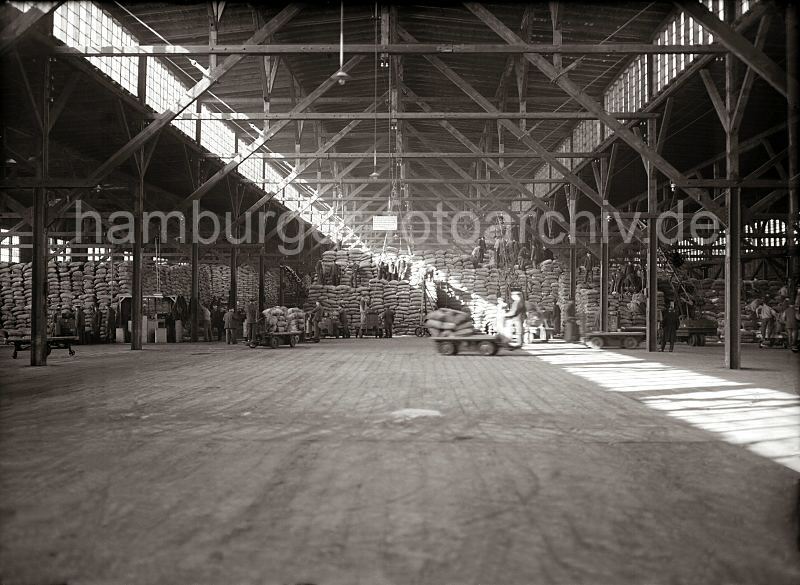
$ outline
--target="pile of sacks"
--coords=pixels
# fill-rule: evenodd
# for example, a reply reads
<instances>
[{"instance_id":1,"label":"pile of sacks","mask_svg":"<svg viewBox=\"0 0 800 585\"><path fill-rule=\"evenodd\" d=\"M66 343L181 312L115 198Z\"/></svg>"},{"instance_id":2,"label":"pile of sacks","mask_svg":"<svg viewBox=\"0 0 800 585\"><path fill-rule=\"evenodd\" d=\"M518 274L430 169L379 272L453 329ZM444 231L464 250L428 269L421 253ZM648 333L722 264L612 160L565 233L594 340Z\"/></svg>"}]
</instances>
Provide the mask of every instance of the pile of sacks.
<instances>
[{"instance_id":1,"label":"pile of sacks","mask_svg":"<svg viewBox=\"0 0 800 585\"><path fill-rule=\"evenodd\" d=\"M0 265L0 295L2 299L2 307L0 311L4 327L9 330L19 330L30 331L31 287L31 264L6 264Z\"/></svg>"},{"instance_id":2,"label":"pile of sacks","mask_svg":"<svg viewBox=\"0 0 800 585\"><path fill-rule=\"evenodd\" d=\"M471 316L467 313L446 308L441 308L427 314L424 324L434 337L447 336L466 336L473 335L475 332Z\"/></svg>"},{"instance_id":3,"label":"pile of sacks","mask_svg":"<svg viewBox=\"0 0 800 585\"><path fill-rule=\"evenodd\" d=\"M276 306L264 310L262 313L266 321L265 326L268 332L281 332L300 333L304 331L305 314L303 310L297 307L288 308L284 306Z\"/></svg>"}]
</instances>

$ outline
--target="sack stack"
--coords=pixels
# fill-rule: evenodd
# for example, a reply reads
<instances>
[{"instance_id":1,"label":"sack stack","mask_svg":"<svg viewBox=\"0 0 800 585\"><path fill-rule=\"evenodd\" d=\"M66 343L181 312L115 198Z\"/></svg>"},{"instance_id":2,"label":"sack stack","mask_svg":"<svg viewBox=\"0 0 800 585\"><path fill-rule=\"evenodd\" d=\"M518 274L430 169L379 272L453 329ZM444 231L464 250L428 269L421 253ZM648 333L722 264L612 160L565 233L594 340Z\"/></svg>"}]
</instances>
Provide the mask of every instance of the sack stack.
<instances>
[{"instance_id":1,"label":"sack stack","mask_svg":"<svg viewBox=\"0 0 800 585\"><path fill-rule=\"evenodd\" d=\"M290 307L287 312L287 324L289 332L296 332L300 333L304 331L305 317L305 312L301 309L297 307Z\"/></svg>"},{"instance_id":2,"label":"sack stack","mask_svg":"<svg viewBox=\"0 0 800 585\"><path fill-rule=\"evenodd\" d=\"M433 337L448 336L466 336L473 335L475 332L471 317L467 313L445 308L441 308L431 312L426 317L425 324Z\"/></svg>"},{"instance_id":3,"label":"sack stack","mask_svg":"<svg viewBox=\"0 0 800 585\"><path fill-rule=\"evenodd\" d=\"M275 331L280 332L286 332L288 329L289 318L288 320L288 307L273 307L262 311L263 315L268 318L273 317L272 323L273 322L275 326Z\"/></svg>"}]
</instances>

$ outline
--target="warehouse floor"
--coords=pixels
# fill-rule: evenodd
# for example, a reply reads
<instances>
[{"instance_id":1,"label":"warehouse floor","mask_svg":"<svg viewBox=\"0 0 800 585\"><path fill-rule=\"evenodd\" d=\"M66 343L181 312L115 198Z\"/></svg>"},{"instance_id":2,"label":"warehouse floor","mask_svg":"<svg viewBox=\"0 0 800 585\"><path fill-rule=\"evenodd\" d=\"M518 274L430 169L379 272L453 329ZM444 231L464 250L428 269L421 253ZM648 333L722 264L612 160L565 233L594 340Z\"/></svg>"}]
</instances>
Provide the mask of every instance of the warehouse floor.
<instances>
[{"instance_id":1,"label":"warehouse floor","mask_svg":"<svg viewBox=\"0 0 800 585\"><path fill-rule=\"evenodd\" d=\"M594 351L564 344L534 345L527 351L493 357L435 355L428 340L398 338L391 340L341 340L274 350L207 344L171 345L132 353L122 346L80 347L74 359L55 351L47 368L31 368L0 350L0 579L1 583L206 584L523 584L800 583L798 543L798 358L786 351L744 348L745 371L729 372L720 367L722 351L719 345L655 355L640 351Z\"/></svg>"}]
</instances>

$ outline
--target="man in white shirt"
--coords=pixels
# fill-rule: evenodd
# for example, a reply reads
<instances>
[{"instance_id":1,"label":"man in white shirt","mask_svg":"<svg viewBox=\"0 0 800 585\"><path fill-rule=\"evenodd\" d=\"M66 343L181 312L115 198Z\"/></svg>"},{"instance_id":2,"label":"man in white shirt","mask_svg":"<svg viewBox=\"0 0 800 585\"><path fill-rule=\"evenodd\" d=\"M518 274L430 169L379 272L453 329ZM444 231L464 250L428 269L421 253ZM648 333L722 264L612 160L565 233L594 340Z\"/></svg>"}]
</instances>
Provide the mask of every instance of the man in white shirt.
<instances>
[{"instance_id":1,"label":"man in white shirt","mask_svg":"<svg viewBox=\"0 0 800 585\"><path fill-rule=\"evenodd\" d=\"M761 321L761 344L771 337L774 330L775 319L777 315L775 311L764 301L756 310L756 314Z\"/></svg>"}]
</instances>

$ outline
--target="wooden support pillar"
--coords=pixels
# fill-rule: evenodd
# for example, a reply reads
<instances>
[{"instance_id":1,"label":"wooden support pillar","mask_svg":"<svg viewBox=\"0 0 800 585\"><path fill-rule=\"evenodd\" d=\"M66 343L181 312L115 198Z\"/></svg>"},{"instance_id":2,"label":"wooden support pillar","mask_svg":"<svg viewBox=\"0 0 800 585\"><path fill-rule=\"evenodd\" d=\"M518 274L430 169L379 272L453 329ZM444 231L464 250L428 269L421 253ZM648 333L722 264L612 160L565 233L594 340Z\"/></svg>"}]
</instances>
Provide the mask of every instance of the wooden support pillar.
<instances>
[{"instance_id":1,"label":"wooden support pillar","mask_svg":"<svg viewBox=\"0 0 800 585\"><path fill-rule=\"evenodd\" d=\"M200 246L198 240L199 234L193 234L194 240L191 244L191 299L190 306L194 308L191 312L191 341L195 342L199 341L200 302L199 285L199 250Z\"/></svg>"},{"instance_id":2,"label":"wooden support pillar","mask_svg":"<svg viewBox=\"0 0 800 585\"><path fill-rule=\"evenodd\" d=\"M800 198L800 182L798 162L798 128L800 113L800 104L798 100L797 84L789 82L787 98L788 147L789 201L787 224L787 236L789 261L788 272L790 287L790 301L794 301L795 290L800 282L800 259L798 252L797 243L792 230L798 226L798 198ZM798 7L796 2L786 2L786 43L787 69L789 76L796 75L798 66Z\"/></svg>"},{"instance_id":3,"label":"wooden support pillar","mask_svg":"<svg viewBox=\"0 0 800 585\"><path fill-rule=\"evenodd\" d=\"M658 247L656 220L651 217L648 221L646 273L647 283L646 332L647 352L653 352L657 350L658 310L657 295L657 288L658 278L657 269ZM658 201L657 170L651 162L645 160L645 165L647 180L647 208L648 214L658 214ZM656 121L652 119L647 122L647 141L650 146L654 146L657 142Z\"/></svg>"},{"instance_id":4,"label":"wooden support pillar","mask_svg":"<svg viewBox=\"0 0 800 585\"><path fill-rule=\"evenodd\" d=\"M134 231L133 254L133 274L131 308L131 350L142 350L143 287L143 216L145 193L144 175L140 173L138 183L134 191Z\"/></svg>"},{"instance_id":5,"label":"wooden support pillar","mask_svg":"<svg viewBox=\"0 0 800 585\"><path fill-rule=\"evenodd\" d=\"M600 221L601 222L600 229L601 238L600 249L600 327L601 331L608 331L608 302L609 280L609 246L607 212L608 196L607 189L609 181L609 168L608 159L604 158L600 162L600 173L599 171L600 183L598 188L603 198L603 205L601 206Z\"/></svg>"},{"instance_id":6,"label":"wooden support pillar","mask_svg":"<svg viewBox=\"0 0 800 585\"><path fill-rule=\"evenodd\" d=\"M571 241L569 251L569 300L576 301L577 268L577 256L576 243Z\"/></svg>"},{"instance_id":7,"label":"wooden support pillar","mask_svg":"<svg viewBox=\"0 0 800 585\"><path fill-rule=\"evenodd\" d=\"M47 231L48 191L41 187L34 190L33 212L32 217L33 229L31 331L32 340L30 362L31 366L44 366L47 362L47 315L48 282L47 277L48 245ZM40 175L45 180L49 174L49 138L50 116L50 57L44 57L43 89L41 111L41 150Z\"/></svg>"},{"instance_id":8,"label":"wooden support pillar","mask_svg":"<svg viewBox=\"0 0 800 585\"><path fill-rule=\"evenodd\" d=\"M741 366L740 341L740 331L741 243L741 188L733 187L728 189L727 200L727 210L728 216L725 255L725 323L724 327L725 367L738 370ZM739 149L738 130L729 124L726 133L726 156L727 178L735 181L739 179ZM725 64L726 86L726 109L730 120L734 114L738 97L737 86L736 58L731 54L727 54Z\"/></svg>"},{"instance_id":9,"label":"wooden support pillar","mask_svg":"<svg viewBox=\"0 0 800 585\"><path fill-rule=\"evenodd\" d=\"M285 297L284 274L285 271L283 267L283 262L280 263L279 270L279 305L284 307Z\"/></svg>"}]
</instances>

